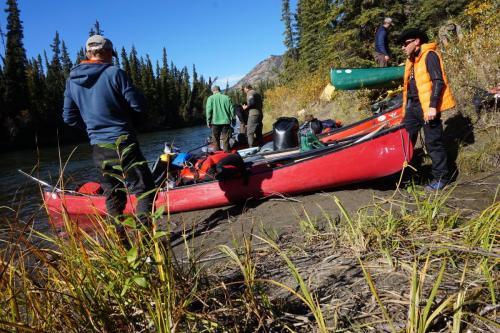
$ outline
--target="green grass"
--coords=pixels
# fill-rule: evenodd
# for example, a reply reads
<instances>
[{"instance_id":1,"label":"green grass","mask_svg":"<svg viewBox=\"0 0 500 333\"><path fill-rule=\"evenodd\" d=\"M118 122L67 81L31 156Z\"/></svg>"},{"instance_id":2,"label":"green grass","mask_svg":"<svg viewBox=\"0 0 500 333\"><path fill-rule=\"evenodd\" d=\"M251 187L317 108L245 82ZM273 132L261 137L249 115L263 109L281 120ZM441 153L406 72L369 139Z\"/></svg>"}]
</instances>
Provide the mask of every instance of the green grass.
<instances>
[{"instance_id":1,"label":"green grass","mask_svg":"<svg viewBox=\"0 0 500 333\"><path fill-rule=\"evenodd\" d=\"M284 314L290 311L288 301L274 296L277 288L303 305L295 318L310 318L301 331L313 329L321 332L377 328L387 324L391 331L429 332L449 323L451 331L459 332L467 327L484 331L498 327L495 310L480 314L487 306L496 307L498 300L499 257L498 224L500 217L500 203L495 199L492 205L473 216L463 217L461 213L446 206L451 192L425 196L414 190L409 197L395 197L378 201L353 213L347 212L336 197L331 198L337 204L340 220L330 216L331 212L324 210L325 231L309 225L315 218L306 212L305 221L296 223L308 225L288 244L278 244L266 237L248 235L241 244L223 245L218 249L227 258L214 265L203 265L193 246L186 240L182 251L187 259L180 263L169 246L168 233L159 231L156 218L151 231L140 227L130 228L131 248L124 247L113 226L107 225L103 219L96 219L95 234L85 233L68 219L65 226L66 238L30 231L0 251L0 329L9 332L30 332L62 330L144 332L251 330L291 329L294 319L284 319ZM331 312L321 300L329 295L311 288L306 267L294 264L294 256L304 256L314 244L315 238L333 250L322 255L340 252L346 257L360 258L358 264L363 273L358 285L365 285L378 309L369 321L346 317L343 313ZM392 309L394 292L380 285L381 278L395 273L405 277L404 308L396 317ZM290 279L277 279L265 273L268 266L280 266ZM254 250L252 241L255 237L265 245L265 249ZM43 238L46 243L43 247L33 245L35 238ZM375 273L372 267L379 258L383 264ZM360 300L361 308L370 302ZM300 238L308 241L300 245Z\"/></svg>"}]
</instances>

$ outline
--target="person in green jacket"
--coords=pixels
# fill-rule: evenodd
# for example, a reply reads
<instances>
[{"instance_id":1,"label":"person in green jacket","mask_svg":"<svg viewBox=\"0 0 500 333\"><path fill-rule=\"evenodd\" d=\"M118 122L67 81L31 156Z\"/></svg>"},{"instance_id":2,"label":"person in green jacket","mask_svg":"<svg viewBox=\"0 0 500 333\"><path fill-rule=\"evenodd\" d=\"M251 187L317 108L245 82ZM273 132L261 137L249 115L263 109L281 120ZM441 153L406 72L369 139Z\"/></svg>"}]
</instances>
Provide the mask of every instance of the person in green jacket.
<instances>
[{"instance_id":1,"label":"person in green jacket","mask_svg":"<svg viewBox=\"0 0 500 333\"><path fill-rule=\"evenodd\" d=\"M231 134L231 122L234 116L234 109L230 97L221 93L219 86L214 85L212 88L212 95L208 97L206 104L206 111L207 125L212 131L212 139L215 146L216 150L221 150L220 143L222 138L222 147L225 152L229 152L229 141Z\"/></svg>"}]
</instances>

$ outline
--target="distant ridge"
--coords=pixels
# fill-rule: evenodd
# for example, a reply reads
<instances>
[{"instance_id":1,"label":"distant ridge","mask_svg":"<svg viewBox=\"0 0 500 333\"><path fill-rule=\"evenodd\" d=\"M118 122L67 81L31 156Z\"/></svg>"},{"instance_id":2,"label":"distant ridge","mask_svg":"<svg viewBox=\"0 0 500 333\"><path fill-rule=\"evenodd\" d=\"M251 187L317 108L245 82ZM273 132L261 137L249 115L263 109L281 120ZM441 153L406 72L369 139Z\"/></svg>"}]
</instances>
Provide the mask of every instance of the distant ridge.
<instances>
[{"instance_id":1,"label":"distant ridge","mask_svg":"<svg viewBox=\"0 0 500 333\"><path fill-rule=\"evenodd\" d=\"M283 56L279 55L271 55L271 56L257 64L254 68L235 84L229 89L239 88L243 84L247 83L253 85L257 85L261 81L265 81L270 80L272 81L277 79L279 74L283 68Z\"/></svg>"}]
</instances>

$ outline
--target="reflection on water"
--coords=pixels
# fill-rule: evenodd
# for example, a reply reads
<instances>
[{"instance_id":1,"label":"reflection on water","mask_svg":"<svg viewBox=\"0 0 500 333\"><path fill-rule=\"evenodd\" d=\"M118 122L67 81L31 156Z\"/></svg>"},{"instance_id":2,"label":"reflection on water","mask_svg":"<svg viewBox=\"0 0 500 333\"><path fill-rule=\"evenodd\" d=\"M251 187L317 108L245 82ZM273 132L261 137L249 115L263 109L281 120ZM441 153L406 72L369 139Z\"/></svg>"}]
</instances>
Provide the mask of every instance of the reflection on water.
<instances>
[{"instance_id":1,"label":"reflection on water","mask_svg":"<svg viewBox=\"0 0 500 333\"><path fill-rule=\"evenodd\" d=\"M41 196L39 186L16 171L20 169L52 184L58 183L59 177L63 169L64 183L69 188L87 181L96 180L97 172L93 164L91 154L91 147L87 142L76 145L46 148L30 151L29 150L5 153L0 155L0 216L10 216L17 214L20 219L27 222L34 216L35 226L40 230L44 230L47 224L45 215L41 207ZM143 134L138 137L142 151L148 161L154 161L163 150L165 141L171 143L185 151L201 146L209 134L209 129L205 127L188 128ZM0 219L0 224L4 223L5 219Z\"/></svg>"}]
</instances>

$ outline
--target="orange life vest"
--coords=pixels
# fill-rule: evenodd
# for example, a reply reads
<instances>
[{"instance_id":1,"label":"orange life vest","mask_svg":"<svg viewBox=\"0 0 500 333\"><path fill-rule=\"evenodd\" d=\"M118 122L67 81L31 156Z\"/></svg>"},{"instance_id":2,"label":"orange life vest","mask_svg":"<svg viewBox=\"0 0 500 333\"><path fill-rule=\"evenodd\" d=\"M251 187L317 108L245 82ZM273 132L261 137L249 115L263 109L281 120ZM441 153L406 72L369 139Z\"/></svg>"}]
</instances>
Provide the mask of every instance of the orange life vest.
<instances>
[{"instance_id":1,"label":"orange life vest","mask_svg":"<svg viewBox=\"0 0 500 333\"><path fill-rule=\"evenodd\" d=\"M205 158L200 159L195 162L194 167L185 167L181 170L180 175L181 179L185 181L193 181L204 180L208 176L210 169L216 166L218 162L230 155L230 153L220 151L209 155Z\"/></svg>"},{"instance_id":2,"label":"orange life vest","mask_svg":"<svg viewBox=\"0 0 500 333\"><path fill-rule=\"evenodd\" d=\"M416 57L414 63L407 59L405 67L403 94L403 115L406 109L408 86L410 76L412 67L414 67L414 74L420 102L425 115L428 111L432 90L432 82L426 66L425 60L429 52L435 52L439 59L444 82L444 86L441 99L439 101L436 108L438 113L453 108L456 104L450 89L448 80L444 71L443 62L441 56L437 50L437 43L428 43L422 45L420 48L420 54Z\"/></svg>"}]
</instances>

